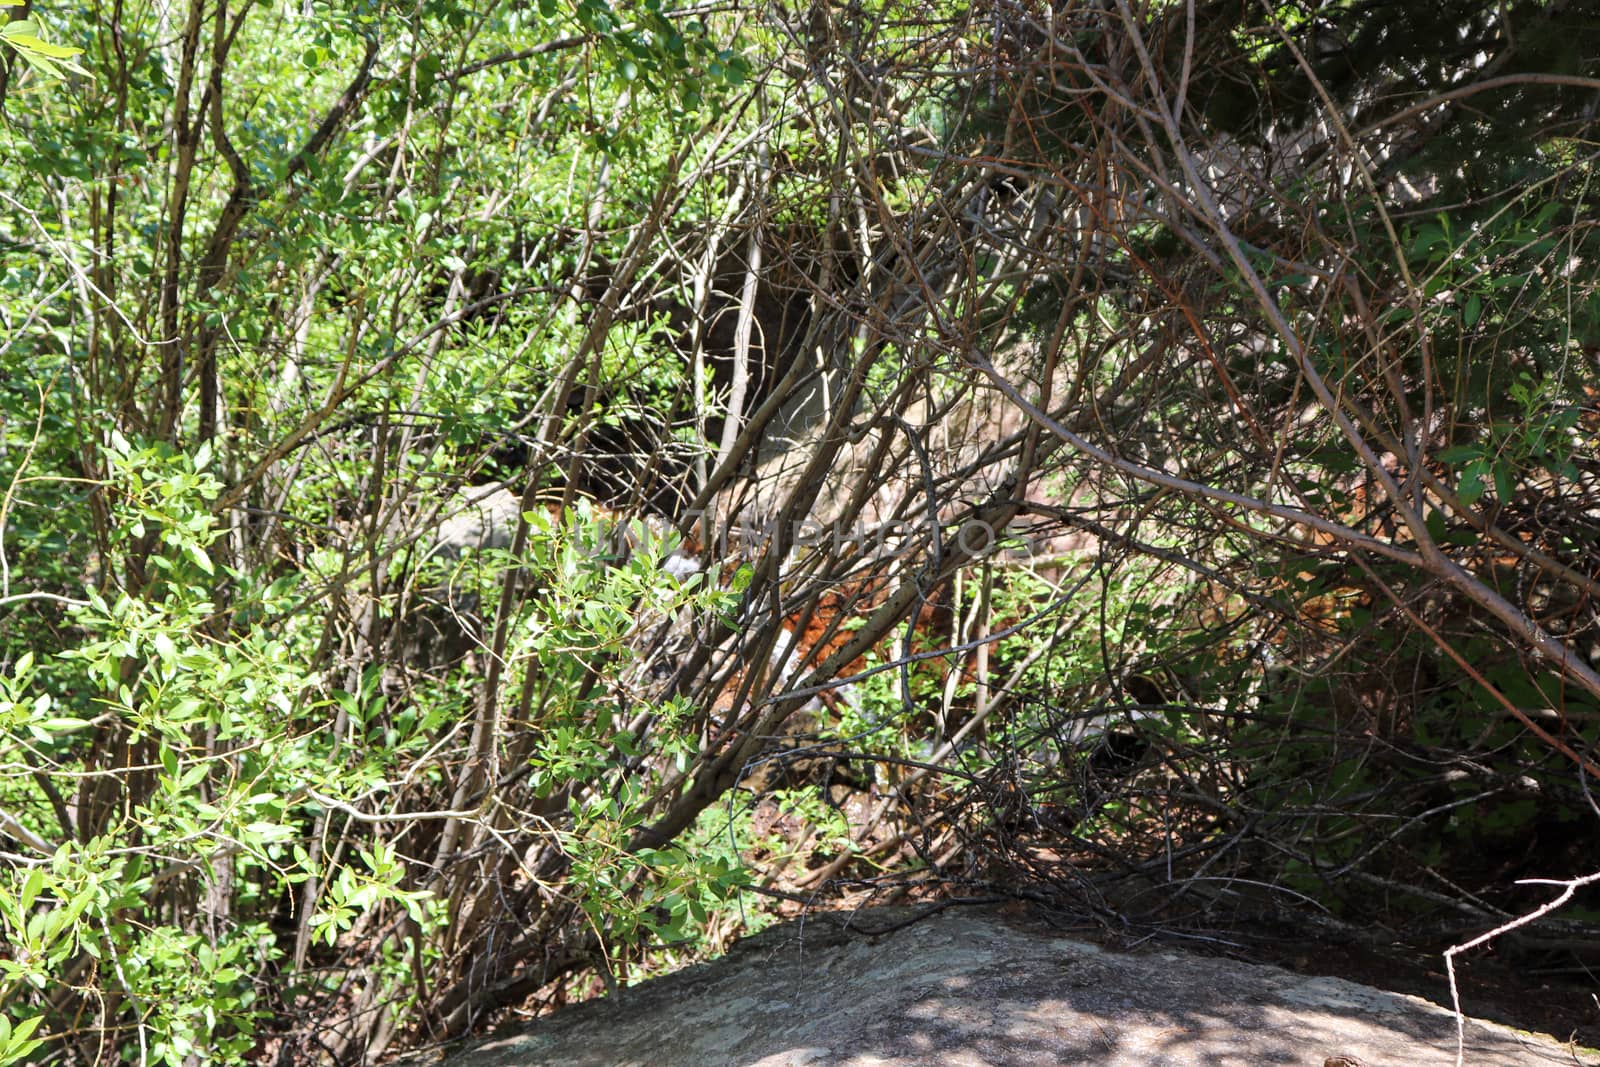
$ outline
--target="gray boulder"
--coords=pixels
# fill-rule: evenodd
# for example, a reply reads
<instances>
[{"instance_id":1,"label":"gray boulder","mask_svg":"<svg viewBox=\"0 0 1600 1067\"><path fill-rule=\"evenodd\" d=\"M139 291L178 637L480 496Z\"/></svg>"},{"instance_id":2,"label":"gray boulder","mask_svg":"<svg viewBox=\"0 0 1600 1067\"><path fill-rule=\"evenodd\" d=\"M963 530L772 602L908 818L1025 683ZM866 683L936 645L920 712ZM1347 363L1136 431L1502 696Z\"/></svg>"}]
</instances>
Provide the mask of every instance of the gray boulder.
<instances>
[{"instance_id":1,"label":"gray boulder","mask_svg":"<svg viewBox=\"0 0 1600 1067\"><path fill-rule=\"evenodd\" d=\"M448 1057L448 1067L780 1067L829 1064L863 1067L1092 1064L1107 1067L1307 1065L1311 1067L1421 1067L1456 1063L1456 1025L1450 1012L1426 1001L1329 978L1307 978L1273 967L1168 952L1114 953L1009 920L992 910L949 909L879 936L844 929L838 916L790 923L744 941L722 959L561 1011L514 1036L495 1037ZM1468 1020L1464 1063L1472 1067L1596 1064L1591 1053L1493 1024ZM861 912L854 924L867 931L894 926L907 912Z\"/></svg>"}]
</instances>

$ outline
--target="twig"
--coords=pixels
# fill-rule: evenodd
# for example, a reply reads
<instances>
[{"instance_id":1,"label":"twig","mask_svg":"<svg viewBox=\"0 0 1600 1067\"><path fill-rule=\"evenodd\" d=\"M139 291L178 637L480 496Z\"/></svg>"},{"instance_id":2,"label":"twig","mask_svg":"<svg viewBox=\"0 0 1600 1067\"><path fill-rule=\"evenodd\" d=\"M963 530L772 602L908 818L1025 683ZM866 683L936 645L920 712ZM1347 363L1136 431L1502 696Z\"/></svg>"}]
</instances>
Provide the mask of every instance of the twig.
<instances>
[{"instance_id":1,"label":"twig","mask_svg":"<svg viewBox=\"0 0 1600 1067\"><path fill-rule=\"evenodd\" d=\"M1456 1067L1464 1067L1465 1017L1462 1011L1454 965L1454 956L1482 945L1506 933L1531 923L1558 909L1569 901L1579 888L1600 882L1600 872L1591 875L1568 880L1536 879L1519 880L1516 884L1523 885L1545 884L1564 887L1558 897L1536 909L1462 944L1453 946L1444 952L1448 980L1457 1029Z\"/></svg>"}]
</instances>

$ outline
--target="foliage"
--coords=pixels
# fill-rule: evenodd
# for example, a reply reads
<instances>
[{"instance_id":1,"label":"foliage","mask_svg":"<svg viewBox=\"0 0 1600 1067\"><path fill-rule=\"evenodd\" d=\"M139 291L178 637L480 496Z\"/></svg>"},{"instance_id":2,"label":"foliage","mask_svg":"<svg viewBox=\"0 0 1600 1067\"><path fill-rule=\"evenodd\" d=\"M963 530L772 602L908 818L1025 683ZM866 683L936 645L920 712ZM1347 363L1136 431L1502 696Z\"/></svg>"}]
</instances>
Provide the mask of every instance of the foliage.
<instances>
[{"instance_id":1,"label":"foliage","mask_svg":"<svg viewBox=\"0 0 1600 1067\"><path fill-rule=\"evenodd\" d=\"M48 77L59 78L66 70L80 75L85 73L70 60L84 53L82 49L53 43L45 39L41 25L28 15L25 0L2 0L0 7L23 9L10 18L0 30L0 40L10 52L27 63L29 67Z\"/></svg>"},{"instance_id":2,"label":"foliage","mask_svg":"<svg viewBox=\"0 0 1600 1067\"><path fill-rule=\"evenodd\" d=\"M356 1063L469 1029L533 997L555 1001L705 954L804 901L984 887L1120 915L1134 932L1308 906L1408 929L1516 908L1520 875L1573 877L1596 841L1585 776L1597 774L1596 337L1593 14L1583 4L1288 5L872 4L676 9L653 0L247 6L193 3L28 13L9 22L0 244L0 762L0 1063Z\"/></svg>"}]
</instances>

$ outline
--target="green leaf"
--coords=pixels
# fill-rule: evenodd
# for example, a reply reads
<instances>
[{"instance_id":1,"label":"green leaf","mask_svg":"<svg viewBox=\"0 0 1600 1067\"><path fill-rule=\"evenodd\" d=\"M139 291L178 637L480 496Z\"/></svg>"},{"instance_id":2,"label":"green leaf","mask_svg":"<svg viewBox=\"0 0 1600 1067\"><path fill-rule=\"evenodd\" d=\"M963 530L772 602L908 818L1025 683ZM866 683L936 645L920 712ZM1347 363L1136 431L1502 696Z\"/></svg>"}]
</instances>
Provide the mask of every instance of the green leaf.
<instances>
[{"instance_id":1,"label":"green leaf","mask_svg":"<svg viewBox=\"0 0 1600 1067\"><path fill-rule=\"evenodd\" d=\"M1446 535L1448 529L1445 515L1440 509L1429 509L1425 519L1425 524L1430 537L1436 542L1442 540Z\"/></svg>"},{"instance_id":2,"label":"green leaf","mask_svg":"<svg viewBox=\"0 0 1600 1067\"><path fill-rule=\"evenodd\" d=\"M208 555L201 546L191 542L184 545L186 552L194 562L198 568L208 575L214 575L214 566Z\"/></svg>"},{"instance_id":3,"label":"green leaf","mask_svg":"<svg viewBox=\"0 0 1600 1067\"><path fill-rule=\"evenodd\" d=\"M42 868L35 867L30 870L20 890L20 905L23 910L30 909L43 886L44 878L44 872Z\"/></svg>"},{"instance_id":4,"label":"green leaf","mask_svg":"<svg viewBox=\"0 0 1600 1067\"><path fill-rule=\"evenodd\" d=\"M1502 504L1511 502L1514 495L1514 468L1509 463L1499 463L1494 466L1493 475L1497 497Z\"/></svg>"},{"instance_id":5,"label":"green leaf","mask_svg":"<svg viewBox=\"0 0 1600 1067\"><path fill-rule=\"evenodd\" d=\"M1457 488L1457 493L1464 504L1471 505L1481 498L1485 490L1484 476L1487 472L1487 464L1480 460L1474 462L1465 468Z\"/></svg>"},{"instance_id":6,"label":"green leaf","mask_svg":"<svg viewBox=\"0 0 1600 1067\"><path fill-rule=\"evenodd\" d=\"M14 23L9 27L0 31L0 35L26 55L31 54L36 58L53 59L69 59L82 54L82 49L65 47L49 43L30 33L11 32L11 28L20 24Z\"/></svg>"},{"instance_id":7,"label":"green leaf","mask_svg":"<svg viewBox=\"0 0 1600 1067\"><path fill-rule=\"evenodd\" d=\"M88 727L90 723L86 720L74 717L56 717L45 720L37 726L48 734L68 733Z\"/></svg>"},{"instance_id":8,"label":"green leaf","mask_svg":"<svg viewBox=\"0 0 1600 1067\"><path fill-rule=\"evenodd\" d=\"M1436 226L1430 225L1421 228L1413 242L1410 251L1412 258L1419 258L1432 250L1436 245L1448 242L1442 229Z\"/></svg>"}]
</instances>

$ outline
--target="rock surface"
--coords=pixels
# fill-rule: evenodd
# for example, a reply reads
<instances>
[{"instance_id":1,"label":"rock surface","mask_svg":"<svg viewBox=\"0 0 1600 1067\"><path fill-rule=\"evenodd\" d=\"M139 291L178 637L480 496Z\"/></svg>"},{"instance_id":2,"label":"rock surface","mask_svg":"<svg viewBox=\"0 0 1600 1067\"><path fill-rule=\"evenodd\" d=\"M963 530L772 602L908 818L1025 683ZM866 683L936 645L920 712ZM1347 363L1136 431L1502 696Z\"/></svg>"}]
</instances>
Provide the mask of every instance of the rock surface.
<instances>
[{"instance_id":1,"label":"rock surface","mask_svg":"<svg viewBox=\"0 0 1600 1067\"><path fill-rule=\"evenodd\" d=\"M675 1067L841 1065L860 1067L1094 1064L1106 1067L1310 1065L1413 1067L1456 1063L1456 1026L1449 1011L1422 1000L1328 978L1305 978L1277 968L1174 953L1118 954L1011 921L992 911L951 908L877 937L869 934L904 921L907 911L859 913L847 931L844 917L823 916L784 925L745 941L720 960L623 991L615 996L561 1011L516 1035L492 1038L449 1057L449 1067ZM1597 1064L1589 1053L1496 1025L1468 1020L1464 1063L1472 1067Z\"/></svg>"}]
</instances>

